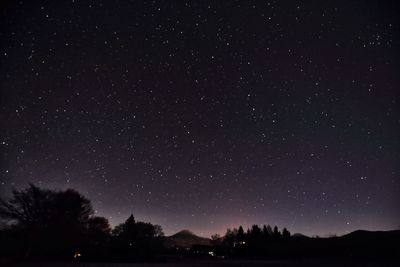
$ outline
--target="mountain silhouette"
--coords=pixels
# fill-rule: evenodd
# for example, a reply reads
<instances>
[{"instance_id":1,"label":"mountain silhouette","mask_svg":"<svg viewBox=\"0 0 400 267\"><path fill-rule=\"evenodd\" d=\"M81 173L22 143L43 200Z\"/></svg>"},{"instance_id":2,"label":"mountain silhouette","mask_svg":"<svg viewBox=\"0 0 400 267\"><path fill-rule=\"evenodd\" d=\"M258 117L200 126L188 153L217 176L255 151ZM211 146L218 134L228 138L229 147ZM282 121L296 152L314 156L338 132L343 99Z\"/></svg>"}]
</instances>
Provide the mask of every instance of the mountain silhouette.
<instances>
[{"instance_id":1,"label":"mountain silhouette","mask_svg":"<svg viewBox=\"0 0 400 267\"><path fill-rule=\"evenodd\" d=\"M363 244L371 244L372 247L376 244L384 244L386 245L391 244L398 243L400 239L400 230L384 231L373 231L361 230L357 230L355 231L350 233L342 236L338 238L344 242L350 243Z\"/></svg>"},{"instance_id":2,"label":"mountain silhouette","mask_svg":"<svg viewBox=\"0 0 400 267\"><path fill-rule=\"evenodd\" d=\"M200 237L196 235L192 232L188 230L183 230L171 236L165 238L164 245L168 248L181 248L185 249L190 248L194 245L210 245L210 241L212 241L208 238Z\"/></svg>"},{"instance_id":3,"label":"mountain silhouette","mask_svg":"<svg viewBox=\"0 0 400 267\"><path fill-rule=\"evenodd\" d=\"M354 239L352 240L359 239L376 239L399 238L400 236L400 230L384 231L373 231L361 230L357 230L347 234L346 234L340 237L342 238L349 239Z\"/></svg>"},{"instance_id":4,"label":"mountain silhouette","mask_svg":"<svg viewBox=\"0 0 400 267\"><path fill-rule=\"evenodd\" d=\"M312 238L308 236L300 233L296 233L292 235L293 240L302 241L306 241L311 239Z\"/></svg>"}]
</instances>

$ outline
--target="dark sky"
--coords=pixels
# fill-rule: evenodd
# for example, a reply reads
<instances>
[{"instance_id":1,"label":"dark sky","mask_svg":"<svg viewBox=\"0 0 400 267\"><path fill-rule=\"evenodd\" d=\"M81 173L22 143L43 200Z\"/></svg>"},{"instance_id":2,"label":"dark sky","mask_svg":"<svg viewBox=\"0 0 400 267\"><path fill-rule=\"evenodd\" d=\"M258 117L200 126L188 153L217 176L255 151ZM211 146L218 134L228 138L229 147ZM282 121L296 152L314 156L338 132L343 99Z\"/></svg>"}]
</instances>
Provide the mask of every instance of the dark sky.
<instances>
[{"instance_id":1,"label":"dark sky","mask_svg":"<svg viewBox=\"0 0 400 267\"><path fill-rule=\"evenodd\" d=\"M400 9L396 1L147 1L76 1L2 1L0 15L0 84L1 88L0 135L1 156L0 193L7 197L13 187L23 188L30 182L46 188L74 188L92 200L97 214L108 218L113 225L123 222L132 212L137 219L162 225L167 235L186 228L204 236L224 232L227 227L254 224L270 224L311 235L341 234L357 229L383 230L400 228L400 170L399 53Z\"/></svg>"}]
</instances>

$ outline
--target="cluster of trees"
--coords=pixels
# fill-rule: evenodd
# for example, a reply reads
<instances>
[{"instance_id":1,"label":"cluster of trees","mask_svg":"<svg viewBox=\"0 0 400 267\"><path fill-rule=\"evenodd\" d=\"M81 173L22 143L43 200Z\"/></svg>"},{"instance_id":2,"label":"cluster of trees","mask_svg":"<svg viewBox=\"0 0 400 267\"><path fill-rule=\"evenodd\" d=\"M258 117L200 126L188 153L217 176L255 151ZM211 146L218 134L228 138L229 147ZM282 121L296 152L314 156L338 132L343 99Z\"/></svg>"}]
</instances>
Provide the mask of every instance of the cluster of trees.
<instances>
[{"instance_id":1,"label":"cluster of trees","mask_svg":"<svg viewBox=\"0 0 400 267\"><path fill-rule=\"evenodd\" d=\"M149 259L158 254L163 248L163 239L164 235L161 226L143 222L136 222L132 214L125 222L118 225L113 229L112 234L113 239L109 248L109 252L117 259L130 259L132 260L140 258L144 258Z\"/></svg>"},{"instance_id":2,"label":"cluster of trees","mask_svg":"<svg viewBox=\"0 0 400 267\"><path fill-rule=\"evenodd\" d=\"M135 257L148 256L161 246L162 230L160 226L142 222L136 222L132 215L124 222L112 229L107 219L103 217L95 216L90 200L74 190L56 191L42 189L30 184L28 188L21 190L13 190L12 197L8 200L0 199L0 217L1 221L0 244L2 253L20 258L46 258L53 257L58 259L63 258L79 257L83 255L87 258L94 257L117 257L121 260L125 257Z\"/></svg>"},{"instance_id":3,"label":"cluster of trees","mask_svg":"<svg viewBox=\"0 0 400 267\"><path fill-rule=\"evenodd\" d=\"M232 229L234 230L228 229L223 238L221 238L217 235L212 236L213 244L214 245L222 249L228 250L230 254L241 256L249 255L265 255L272 246L275 247L280 244L287 244L291 239L291 233L285 228L280 232L277 226L272 227L269 225L263 225L262 228L258 225L254 225L245 232L242 226Z\"/></svg>"},{"instance_id":4,"label":"cluster of trees","mask_svg":"<svg viewBox=\"0 0 400 267\"><path fill-rule=\"evenodd\" d=\"M223 240L224 244L229 246L248 245L256 245L259 243L266 243L280 241L289 239L291 235L289 231L284 227L281 233L276 225L273 229L270 225L263 225L262 229L258 225L254 225L250 228L248 228L246 233L241 225L238 229L234 228L233 230L229 229L228 228ZM214 240L216 239L214 235Z\"/></svg>"}]
</instances>

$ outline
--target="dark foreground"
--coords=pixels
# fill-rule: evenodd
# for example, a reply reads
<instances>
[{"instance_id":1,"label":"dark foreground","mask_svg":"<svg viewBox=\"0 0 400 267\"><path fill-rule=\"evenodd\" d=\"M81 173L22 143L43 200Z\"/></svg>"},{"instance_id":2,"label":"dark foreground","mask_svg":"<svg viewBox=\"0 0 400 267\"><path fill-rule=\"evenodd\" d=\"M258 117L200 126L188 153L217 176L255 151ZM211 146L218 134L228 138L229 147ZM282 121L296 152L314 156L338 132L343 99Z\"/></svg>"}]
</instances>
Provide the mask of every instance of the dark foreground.
<instances>
[{"instance_id":1,"label":"dark foreground","mask_svg":"<svg viewBox=\"0 0 400 267\"><path fill-rule=\"evenodd\" d=\"M400 266L400 261L381 261L375 260L371 261L355 260L283 260L279 261L267 260L203 260L199 261L193 260L187 260L171 263L85 263L71 262L67 263L59 262L35 263L22 263L9 265L7 266L24 267L49 267L53 266L58 267L93 267L97 266L102 267L159 267L171 267L180 266L199 267L203 266L212 267L216 267L233 266L238 267L242 266L259 267L263 266L274 267L311 266L322 266L326 267L335 266L339 266L343 267L350 266Z\"/></svg>"}]
</instances>

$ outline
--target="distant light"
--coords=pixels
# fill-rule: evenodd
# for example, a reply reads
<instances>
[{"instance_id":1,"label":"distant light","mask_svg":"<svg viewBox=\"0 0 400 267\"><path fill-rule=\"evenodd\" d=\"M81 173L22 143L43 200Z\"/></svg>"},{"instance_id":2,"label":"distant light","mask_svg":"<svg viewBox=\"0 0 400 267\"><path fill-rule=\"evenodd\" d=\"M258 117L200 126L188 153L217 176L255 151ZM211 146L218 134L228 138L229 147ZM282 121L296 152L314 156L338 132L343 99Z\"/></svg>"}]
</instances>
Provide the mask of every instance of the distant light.
<instances>
[{"instance_id":1,"label":"distant light","mask_svg":"<svg viewBox=\"0 0 400 267\"><path fill-rule=\"evenodd\" d=\"M79 252L75 252L73 257L76 259L77 258L81 257L81 253Z\"/></svg>"}]
</instances>

